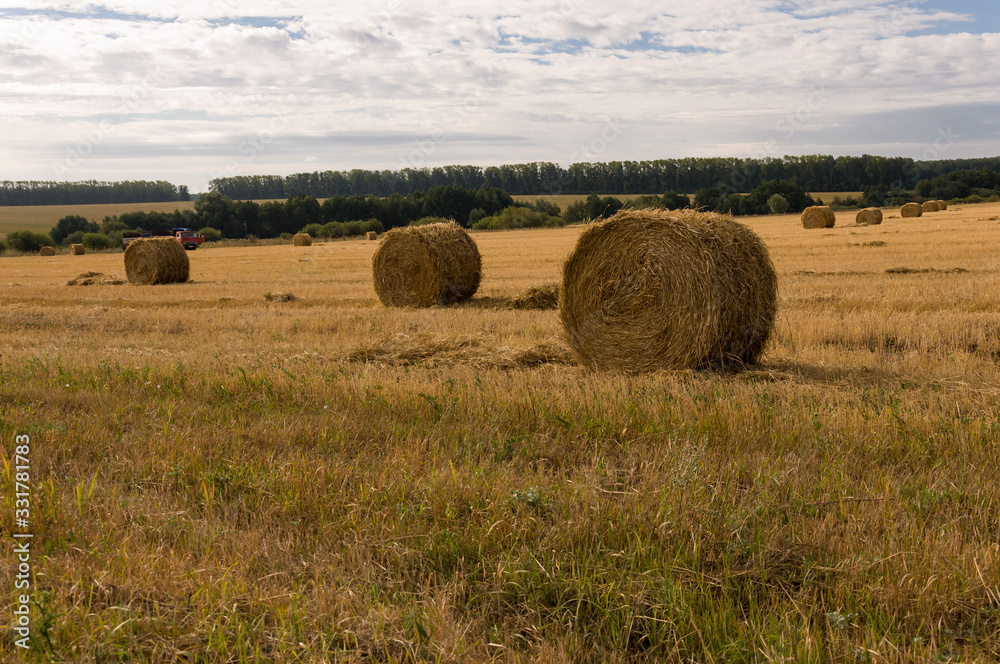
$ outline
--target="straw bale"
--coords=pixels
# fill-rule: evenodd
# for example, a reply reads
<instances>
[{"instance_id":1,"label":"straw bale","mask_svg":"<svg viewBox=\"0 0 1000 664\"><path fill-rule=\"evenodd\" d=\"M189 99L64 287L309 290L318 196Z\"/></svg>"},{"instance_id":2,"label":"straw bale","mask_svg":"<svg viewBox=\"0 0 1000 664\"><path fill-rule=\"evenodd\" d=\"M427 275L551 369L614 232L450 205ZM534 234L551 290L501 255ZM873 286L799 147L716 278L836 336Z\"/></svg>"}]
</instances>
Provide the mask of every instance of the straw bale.
<instances>
[{"instance_id":1,"label":"straw bale","mask_svg":"<svg viewBox=\"0 0 1000 664\"><path fill-rule=\"evenodd\" d=\"M559 292L560 286L557 282L530 288L513 298L510 302L510 307L514 309L524 309L541 310L554 309L558 308Z\"/></svg>"},{"instance_id":2,"label":"straw bale","mask_svg":"<svg viewBox=\"0 0 1000 664\"><path fill-rule=\"evenodd\" d=\"M871 207L859 211L856 217L856 223L859 225L878 225L882 223L883 217L882 211L879 208Z\"/></svg>"},{"instance_id":3,"label":"straw bale","mask_svg":"<svg viewBox=\"0 0 1000 664\"><path fill-rule=\"evenodd\" d=\"M921 207L923 212L937 212L940 208L936 200L930 200L924 202Z\"/></svg>"},{"instance_id":4,"label":"straw bale","mask_svg":"<svg viewBox=\"0 0 1000 664\"><path fill-rule=\"evenodd\" d=\"M307 247L312 245L313 239L308 233L298 233L293 236L293 246L305 246Z\"/></svg>"},{"instance_id":5,"label":"straw bale","mask_svg":"<svg viewBox=\"0 0 1000 664\"><path fill-rule=\"evenodd\" d=\"M481 278L481 257L477 246L465 229L453 222L394 228L384 235L372 258L374 288L380 300L387 306L406 306L423 307L460 302L471 298L478 288Z\"/></svg>"},{"instance_id":6,"label":"straw bale","mask_svg":"<svg viewBox=\"0 0 1000 664\"><path fill-rule=\"evenodd\" d=\"M150 285L185 282L189 279L190 262L187 254L182 245L173 237L152 237L135 239L128 244L124 254L124 260L127 278L130 283L140 285Z\"/></svg>"},{"instance_id":7,"label":"straw bale","mask_svg":"<svg viewBox=\"0 0 1000 664\"><path fill-rule=\"evenodd\" d=\"M948 209L948 205L946 201L942 200L937 200L936 202L938 205L939 211L943 211Z\"/></svg>"},{"instance_id":8,"label":"straw bale","mask_svg":"<svg viewBox=\"0 0 1000 664\"><path fill-rule=\"evenodd\" d=\"M40 248L39 253L40 256L53 256L57 254L54 248L50 246L44 246Z\"/></svg>"},{"instance_id":9,"label":"straw bale","mask_svg":"<svg viewBox=\"0 0 1000 664\"><path fill-rule=\"evenodd\" d=\"M86 252L83 244L70 244L70 255L85 255Z\"/></svg>"},{"instance_id":10,"label":"straw bale","mask_svg":"<svg viewBox=\"0 0 1000 664\"><path fill-rule=\"evenodd\" d=\"M770 335L776 311L777 278L767 250L758 236L728 216L695 211L626 210L585 230L564 266L560 314L569 343L579 359L590 368L635 371L741 365L755 363Z\"/></svg>"},{"instance_id":11,"label":"straw bale","mask_svg":"<svg viewBox=\"0 0 1000 664\"><path fill-rule=\"evenodd\" d=\"M376 231L368 231L366 234L366 238L368 241L372 241L377 240L378 235Z\"/></svg>"},{"instance_id":12,"label":"straw bale","mask_svg":"<svg viewBox=\"0 0 1000 664\"><path fill-rule=\"evenodd\" d=\"M922 216L923 212L923 208L919 203L911 202L903 205L900 211L900 216L904 218L913 218Z\"/></svg>"},{"instance_id":13,"label":"straw bale","mask_svg":"<svg viewBox=\"0 0 1000 664\"><path fill-rule=\"evenodd\" d=\"M834 227L836 220L835 212L828 206L810 206L803 211L800 217L804 228L808 229L829 228Z\"/></svg>"}]
</instances>

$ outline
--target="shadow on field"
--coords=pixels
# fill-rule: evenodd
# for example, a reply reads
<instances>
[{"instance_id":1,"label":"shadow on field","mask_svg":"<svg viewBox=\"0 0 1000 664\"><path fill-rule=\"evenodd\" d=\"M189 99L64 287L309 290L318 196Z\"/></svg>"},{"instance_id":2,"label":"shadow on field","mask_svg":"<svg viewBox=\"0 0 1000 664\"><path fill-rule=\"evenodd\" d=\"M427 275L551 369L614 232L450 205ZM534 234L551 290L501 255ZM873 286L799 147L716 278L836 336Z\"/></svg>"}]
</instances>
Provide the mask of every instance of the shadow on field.
<instances>
[{"instance_id":1,"label":"shadow on field","mask_svg":"<svg viewBox=\"0 0 1000 664\"><path fill-rule=\"evenodd\" d=\"M771 363L753 366L735 375L747 382L792 382L847 386L876 386L897 385L906 378L898 373L875 368L863 367L827 367L786 360L780 360Z\"/></svg>"}]
</instances>

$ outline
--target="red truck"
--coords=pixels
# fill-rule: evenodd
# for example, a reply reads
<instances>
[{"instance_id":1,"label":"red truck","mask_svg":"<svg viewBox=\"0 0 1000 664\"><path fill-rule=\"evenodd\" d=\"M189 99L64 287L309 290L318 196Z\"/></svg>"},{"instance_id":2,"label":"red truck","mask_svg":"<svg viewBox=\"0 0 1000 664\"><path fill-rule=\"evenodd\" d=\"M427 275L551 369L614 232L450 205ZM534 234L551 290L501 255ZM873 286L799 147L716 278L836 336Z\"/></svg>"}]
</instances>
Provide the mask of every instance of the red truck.
<instances>
[{"instance_id":1,"label":"red truck","mask_svg":"<svg viewBox=\"0 0 1000 664\"><path fill-rule=\"evenodd\" d=\"M205 237L196 233L189 229L182 229L174 228L174 237L182 244L185 249L192 250L196 249L205 241Z\"/></svg>"}]
</instances>

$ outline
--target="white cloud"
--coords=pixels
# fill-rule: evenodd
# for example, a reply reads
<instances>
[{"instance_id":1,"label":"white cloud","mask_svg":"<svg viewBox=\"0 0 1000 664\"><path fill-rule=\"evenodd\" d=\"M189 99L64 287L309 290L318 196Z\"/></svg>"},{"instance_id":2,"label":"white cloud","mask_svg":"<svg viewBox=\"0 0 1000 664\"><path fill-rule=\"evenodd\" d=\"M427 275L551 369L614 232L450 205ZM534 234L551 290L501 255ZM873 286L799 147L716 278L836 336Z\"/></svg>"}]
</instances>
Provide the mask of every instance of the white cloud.
<instances>
[{"instance_id":1,"label":"white cloud","mask_svg":"<svg viewBox=\"0 0 1000 664\"><path fill-rule=\"evenodd\" d=\"M917 34L946 24L974 28L971 17L916 6L912 2L715 0L657 10L638 0L622 0L614 5L576 0L485 2L360 2L333 8L326 3L211 0L203 5L167 0L152 8L134 1L84 6L41 2L0 3L0 118L18 133L0 148L0 178L167 177L201 190L210 174L237 165L243 173L362 167L397 167L423 136L436 138L423 163L488 163L535 160L566 161L582 154L612 119L626 128L594 158L647 158L748 152L777 138L781 153L822 146L831 153L854 152L860 144L838 130L848 118L881 118L891 125L893 113L993 103L998 74L981 63L998 61L1000 36L993 34ZM941 117L928 111L926 128L912 122L910 141L868 142L899 152L932 139ZM774 127L806 106L810 116L786 139ZM975 144L955 148L1000 153L997 136L979 136ZM247 161L239 146L262 133L273 137ZM519 137L492 145L468 136ZM344 143L325 139L354 133L362 142ZM826 131L841 143L807 142ZM408 137L404 142L374 140L380 135ZM89 143L86 156L76 161L71 154ZM963 115L963 122L979 123L983 115ZM143 162L143 150L160 157Z\"/></svg>"}]
</instances>

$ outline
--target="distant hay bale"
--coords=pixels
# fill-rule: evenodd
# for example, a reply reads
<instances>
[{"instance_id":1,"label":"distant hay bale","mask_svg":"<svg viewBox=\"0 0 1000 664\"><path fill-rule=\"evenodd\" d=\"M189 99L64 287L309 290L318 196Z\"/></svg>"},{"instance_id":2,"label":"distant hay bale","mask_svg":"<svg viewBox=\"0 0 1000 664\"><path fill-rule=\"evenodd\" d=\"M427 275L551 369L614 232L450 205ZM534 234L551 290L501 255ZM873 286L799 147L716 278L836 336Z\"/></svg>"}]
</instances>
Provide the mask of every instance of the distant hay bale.
<instances>
[{"instance_id":1,"label":"distant hay bale","mask_svg":"<svg viewBox=\"0 0 1000 664\"><path fill-rule=\"evenodd\" d=\"M478 248L465 229L453 222L394 228L384 235L372 258L374 288L380 300L387 306L404 306L425 307L437 304L449 304L466 300L474 295L479 286L482 271L481 258Z\"/></svg>"},{"instance_id":2,"label":"distant hay bale","mask_svg":"<svg viewBox=\"0 0 1000 664\"><path fill-rule=\"evenodd\" d=\"M564 265L560 315L570 345L580 360L590 368L638 371L750 364L756 361L768 341L776 313L777 277L766 247L757 235L728 216L695 211L627 210L585 229Z\"/></svg>"},{"instance_id":3,"label":"distant hay bale","mask_svg":"<svg viewBox=\"0 0 1000 664\"><path fill-rule=\"evenodd\" d=\"M189 277L190 263L187 253L179 242L171 237L152 237L135 239L128 244L124 254L124 260L127 278L130 283L140 285L150 285L186 282Z\"/></svg>"},{"instance_id":4,"label":"distant hay bale","mask_svg":"<svg viewBox=\"0 0 1000 664\"><path fill-rule=\"evenodd\" d=\"M83 244L70 244L70 255L85 255L86 252Z\"/></svg>"},{"instance_id":5,"label":"distant hay bale","mask_svg":"<svg viewBox=\"0 0 1000 664\"><path fill-rule=\"evenodd\" d=\"M883 212L878 208L870 207L859 211L856 217L856 223L859 225L878 225L882 223L883 217Z\"/></svg>"},{"instance_id":6,"label":"distant hay bale","mask_svg":"<svg viewBox=\"0 0 1000 664\"><path fill-rule=\"evenodd\" d=\"M910 218L921 217L923 213L923 208L919 203L911 202L903 205L900 211L900 216L904 218Z\"/></svg>"},{"instance_id":7,"label":"distant hay bale","mask_svg":"<svg viewBox=\"0 0 1000 664\"><path fill-rule=\"evenodd\" d=\"M936 212L940 210L938 203L934 200L930 200L924 202L921 207L923 212Z\"/></svg>"},{"instance_id":8,"label":"distant hay bale","mask_svg":"<svg viewBox=\"0 0 1000 664\"><path fill-rule=\"evenodd\" d=\"M377 240L378 235L376 231L368 231L366 234L366 239L369 241Z\"/></svg>"},{"instance_id":9,"label":"distant hay bale","mask_svg":"<svg viewBox=\"0 0 1000 664\"><path fill-rule=\"evenodd\" d=\"M39 253L40 256L55 256L56 252L54 248L50 246L44 246L40 248Z\"/></svg>"},{"instance_id":10,"label":"distant hay bale","mask_svg":"<svg viewBox=\"0 0 1000 664\"><path fill-rule=\"evenodd\" d=\"M939 211L943 211L948 209L948 205L946 201L942 200L937 200Z\"/></svg>"},{"instance_id":11,"label":"distant hay bale","mask_svg":"<svg viewBox=\"0 0 1000 664\"><path fill-rule=\"evenodd\" d=\"M835 212L828 206L809 206L801 213L801 220L804 228L808 229L829 228L834 227L836 220Z\"/></svg>"},{"instance_id":12,"label":"distant hay bale","mask_svg":"<svg viewBox=\"0 0 1000 664\"><path fill-rule=\"evenodd\" d=\"M311 246L313 241L312 237L306 233L299 233L293 236L293 246Z\"/></svg>"},{"instance_id":13,"label":"distant hay bale","mask_svg":"<svg viewBox=\"0 0 1000 664\"><path fill-rule=\"evenodd\" d=\"M543 310L558 308L559 294L560 286L557 282L536 287L532 287L521 293L510 301L511 308L516 309Z\"/></svg>"}]
</instances>

